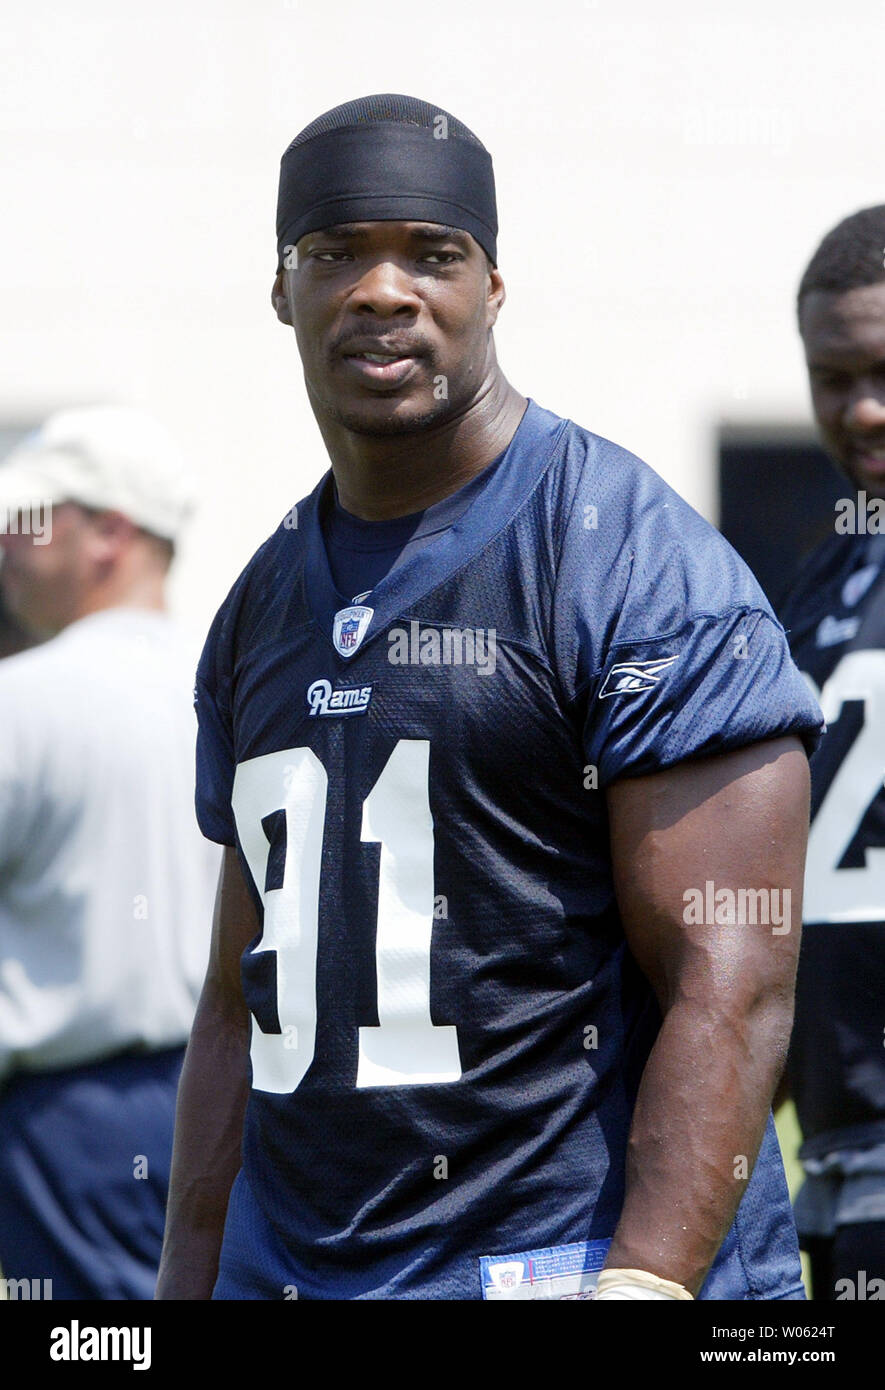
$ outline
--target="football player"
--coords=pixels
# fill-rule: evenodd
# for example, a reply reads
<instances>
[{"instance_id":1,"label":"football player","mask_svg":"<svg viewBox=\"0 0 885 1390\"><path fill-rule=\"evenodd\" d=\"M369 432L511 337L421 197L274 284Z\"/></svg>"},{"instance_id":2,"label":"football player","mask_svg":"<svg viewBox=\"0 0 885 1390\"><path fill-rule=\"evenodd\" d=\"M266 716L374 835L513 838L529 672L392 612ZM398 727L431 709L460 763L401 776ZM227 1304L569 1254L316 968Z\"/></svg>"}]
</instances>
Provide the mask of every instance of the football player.
<instances>
[{"instance_id":1,"label":"football player","mask_svg":"<svg viewBox=\"0 0 885 1390\"><path fill-rule=\"evenodd\" d=\"M198 814L205 834L227 847L210 967L182 1083L160 1298L574 1298L802 1298L797 1242L769 1107L789 1039L808 810L808 764L823 721L762 592L729 546L643 461L516 392L497 365L492 331L503 302L491 157L451 114L411 97L364 97L325 114L295 138L282 160L274 309L295 332L308 394L333 467L289 513L239 577L213 623L198 670ZM556 315L541 336L556 351ZM529 235L543 257L541 221ZM550 265L564 303L569 286Z\"/></svg>"},{"instance_id":2,"label":"football player","mask_svg":"<svg viewBox=\"0 0 885 1390\"><path fill-rule=\"evenodd\" d=\"M807 1179L796 1201L797 1226L810 1257L814 1298L863 1298L862 1284L885 1279L885 870L885 393L885 204L844 218L821 242L802 277L798 295L799 326L806 357L814 412L822 441L848 482L835 511L833 532L811 556L782 610L794 656L819 699L831 730L812 763L812 813L804 903L804 937L797 984L796 1020L788 1071L804 1141L800 1153Z\"/></svg>"}]
</instances>

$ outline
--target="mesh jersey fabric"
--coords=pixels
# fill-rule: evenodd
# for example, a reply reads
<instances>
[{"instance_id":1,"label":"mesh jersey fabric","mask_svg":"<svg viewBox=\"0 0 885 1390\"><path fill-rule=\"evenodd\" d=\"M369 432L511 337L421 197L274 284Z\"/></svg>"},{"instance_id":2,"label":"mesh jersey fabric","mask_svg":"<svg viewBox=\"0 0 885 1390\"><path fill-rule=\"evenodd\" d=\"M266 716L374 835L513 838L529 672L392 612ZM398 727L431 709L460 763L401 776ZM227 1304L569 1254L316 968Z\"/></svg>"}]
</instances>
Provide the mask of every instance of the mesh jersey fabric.
<instances>
[{"instance_id":1,"label":"mesh jersey fabric","mask_svg":"<svg viewBox=\"0 0 885 1390\"><path fill-rule=\"evenodd\" d=\"M244 992L253 1015L252 1087L246 1118L242 1169L232 1194L216 1298L280 1297L284 1283L306 1298L478 1297L480 1256L611 1237L623 1201L625 1150L637 1087L660 1021L650 987L627 952L613 888L603 789L614 780L792 732L812 751L823 727L819 709L791 660L783 631L751 574L720 536L636 456L531 402L502 461L466 512L447 532L380 581L371 596L372 619L350 657L333 646L336 596L318 522L331 475L298 507L299 529L279 528L247 566L213 622L198 672L198 817L205 834L237 849L264 926L243 957ZM746 1194L705 1286L704 1297L802 1297L795 1229L771 1124ZM309 900L311 952L300 960L316 989L298 997L290 922ZM407 861L421 890L405 958L388 936L410 892L399 879ZM442 639L469 634L475 660L444 661Z\"/></svg>"}]
</instances>

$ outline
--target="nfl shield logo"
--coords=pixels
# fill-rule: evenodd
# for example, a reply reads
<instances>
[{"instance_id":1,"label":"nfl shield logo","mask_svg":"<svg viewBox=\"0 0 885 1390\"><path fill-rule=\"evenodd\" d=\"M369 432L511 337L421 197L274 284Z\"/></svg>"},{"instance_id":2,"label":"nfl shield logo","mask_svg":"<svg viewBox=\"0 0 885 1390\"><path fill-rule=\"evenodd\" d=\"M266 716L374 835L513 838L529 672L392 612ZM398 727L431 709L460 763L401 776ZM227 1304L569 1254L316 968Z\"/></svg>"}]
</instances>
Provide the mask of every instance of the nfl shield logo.
<instances>
[{"instance_id":1,"label":"nfl shield logo","mask_svg":"<svg viewBox=\"0 0 885 1390\"><path fill-rule=\"evenodd\" d=\"M505 1262L489 1266L489 1273L495 1287L503 1294L508 1294L519 1288L523 1279L524 1267L522 1260L517 1262Z\"/></svg>"},{"instance_id":2,"label":"nfl shield logo","mask_svg":"<svg viewBox=\"0 0 885 1390\"><path fill-rule=\"evenodd\" d=\"M374 613L374 609L359 605L354 605L341 610L335 614L333 628L333 643L338 653L344 657L351 657L359 646Z\"/></svg>"}]
</instances>

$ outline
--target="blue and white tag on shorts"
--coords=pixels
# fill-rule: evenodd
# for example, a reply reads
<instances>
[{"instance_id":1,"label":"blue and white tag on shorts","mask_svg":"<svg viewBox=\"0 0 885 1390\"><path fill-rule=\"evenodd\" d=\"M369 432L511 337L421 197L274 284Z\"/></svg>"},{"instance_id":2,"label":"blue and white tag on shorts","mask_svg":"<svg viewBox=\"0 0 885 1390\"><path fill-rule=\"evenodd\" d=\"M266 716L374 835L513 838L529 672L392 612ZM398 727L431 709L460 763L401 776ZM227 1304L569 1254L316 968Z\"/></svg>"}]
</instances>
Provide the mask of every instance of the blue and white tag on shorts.
<instances>
[{"instance_id":1,"label":"blue and white tag on shorts","mask_svg":"<svg viewBox=\"0 0 885 1390\"><path fill-rule=\"evenodd\" d=\"M593 1298L598 1275L604 1264L611 1240L605 1239L534 1250L527 1252L480 1257L482 1297L488 1300L514 1300L543 1299L552 1300Z\"/></svg>"}]
</instances>

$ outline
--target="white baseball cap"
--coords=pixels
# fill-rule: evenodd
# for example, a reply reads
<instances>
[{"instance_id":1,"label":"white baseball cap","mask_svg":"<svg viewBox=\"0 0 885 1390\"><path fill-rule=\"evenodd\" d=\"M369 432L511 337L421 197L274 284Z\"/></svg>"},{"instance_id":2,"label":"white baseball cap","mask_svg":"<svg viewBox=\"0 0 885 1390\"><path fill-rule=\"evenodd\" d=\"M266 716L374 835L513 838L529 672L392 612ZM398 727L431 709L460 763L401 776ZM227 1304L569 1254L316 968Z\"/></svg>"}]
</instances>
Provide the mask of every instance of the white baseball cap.
<instances>
[{"instance_id":1,"label":"white baseball cap","mask_svg":"<svg viewBox=\"0 0 885 1390\"><path fill-rule=\"evenodd\" d=\"M92 508L118 511L139 527L173 542L196 507L196 492L183 458L173 440L153 417L131 407L96 406L61 411L48 418L40 428L21 441L0 465L0 515L18 510L26 511L70 501Z\"/></svg>"}]
</instances>

